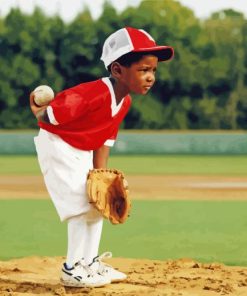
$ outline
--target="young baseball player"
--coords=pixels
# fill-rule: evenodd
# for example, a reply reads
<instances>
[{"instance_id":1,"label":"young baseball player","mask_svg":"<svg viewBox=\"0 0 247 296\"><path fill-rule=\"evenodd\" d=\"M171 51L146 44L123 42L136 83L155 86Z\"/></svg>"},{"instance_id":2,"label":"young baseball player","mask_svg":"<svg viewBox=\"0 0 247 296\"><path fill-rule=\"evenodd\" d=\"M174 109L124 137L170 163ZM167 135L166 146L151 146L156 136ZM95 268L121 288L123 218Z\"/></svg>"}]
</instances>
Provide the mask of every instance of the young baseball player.
<instances>
[{"instance_id":1,"label":"young baseball player","mask_svg":"<svg viewBox=\"0 0 247 296\"><path fill-rule=\"evenodd\" d=\"M170 60L173 56L173 49L168 46L157 46L152 37L145 31L133 28L127 27L117 31L108 37L103 46L103 50L101 59L110 73L110 77L106 77L90 82L80 84L58 93L48 106L39 107L34 102L34 93L30 94L30 104L32 112L36 116L40 130L38 136L34 138L39 162L47 189L61 220L68 222L68 245L66 262L62 266L61 281L65 286L88 287L102 286L109 283L126 279L125 274L102 262L102 258L112 256L109 252L98 257L98 250L102 231L103 217L88 202L86 191L86 181L89 170L93 168L106 168L110 148L114 143L117 137L119 127L131 105L131 98L129 93L146 94L151 88L155 81L155 74L158 62Z\"/></svg>"}]
</instances>

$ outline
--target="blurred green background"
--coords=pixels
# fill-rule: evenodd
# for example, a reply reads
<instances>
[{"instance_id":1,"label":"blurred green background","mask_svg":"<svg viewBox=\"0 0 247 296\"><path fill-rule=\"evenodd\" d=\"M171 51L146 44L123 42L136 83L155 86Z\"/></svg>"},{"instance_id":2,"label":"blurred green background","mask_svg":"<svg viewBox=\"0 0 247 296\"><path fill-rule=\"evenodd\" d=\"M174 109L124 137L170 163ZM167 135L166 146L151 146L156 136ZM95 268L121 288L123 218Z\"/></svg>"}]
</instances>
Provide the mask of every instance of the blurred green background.
<instances>
[{"instance_id":1,"label":"blurred green background","mask_svg":"<svg viewBox=\"0 0 247 296\"><path fill-rule=\"evenodd\" d=\"M107 36L116 30L125 26L130 26L143 29L150 33L159 44L173 45L176 54L172 61L160 64L157 73L157 81L151 92L142 97L134 96L133 105L122 127L128 129L244 129L247 125L246 117L247 113L247 21L242 13L229 9L214 13L206 19L199 19L194 15L193 11L174 0L162 0L152 1L144 0L136 7L129 7L118 13L111 4L106 1L101 16L94 20L87 8L72 21L66 24L59 16L48 17L38 8L31 14L26 14L17 9L13 9L4 17L0 15L0 128L36 128L36 122L28 107L28 98L30 91L40 84L49 84L56 92L82 82L93 80L108 75L100 59L103 42Z\"/></svg>"}]
</instances>

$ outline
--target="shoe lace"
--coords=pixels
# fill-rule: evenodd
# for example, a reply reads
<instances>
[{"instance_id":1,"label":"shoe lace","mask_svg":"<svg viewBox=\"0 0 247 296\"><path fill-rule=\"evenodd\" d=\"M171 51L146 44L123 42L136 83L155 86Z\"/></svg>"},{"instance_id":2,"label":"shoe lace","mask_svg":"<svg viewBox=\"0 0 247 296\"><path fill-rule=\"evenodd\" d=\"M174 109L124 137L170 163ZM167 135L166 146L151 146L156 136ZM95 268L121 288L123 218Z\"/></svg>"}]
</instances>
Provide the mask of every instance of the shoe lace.
<instances>
[{"instance_id":1,"label":"shoe lace","mask_svg":"<svg viewBox=\"0 0 247 296\"><path fill-rule=\"evenodd\" d=\"M89 266L90 267L93 263L97 262L99 265L98 271L101 273L103 272L103 273L107 270L107 266L109 268L114 268L109 264L104 262L101 260L108 258L112 258L112 253L110 252L106 252L101 255L94 258L93 261Z\"/></svg>"},{"instance_id":2,"label":"shoe lace","mask_svg":"<svg viewBox=\"0 0 247 296\"><path fill-rule=\"evenodd\" d=\"M90 266L85 264L83 259L81 260L76 263L75 264L76 267L81 268L85 270L87 272L88 276L92 277L94 275L93 271L90 267Z\"/></svg>"}]
</instances>

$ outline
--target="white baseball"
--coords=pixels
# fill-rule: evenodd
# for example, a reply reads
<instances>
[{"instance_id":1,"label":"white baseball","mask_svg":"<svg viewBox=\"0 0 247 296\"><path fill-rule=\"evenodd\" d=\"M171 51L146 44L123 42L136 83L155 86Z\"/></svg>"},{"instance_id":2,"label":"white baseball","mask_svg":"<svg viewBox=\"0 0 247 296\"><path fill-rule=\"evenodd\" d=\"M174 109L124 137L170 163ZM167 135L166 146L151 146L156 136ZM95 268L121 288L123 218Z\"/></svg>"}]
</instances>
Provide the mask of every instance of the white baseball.
<instances>
[{"instance_id":1,"label":"white baseball","mask_svg":"<svg viewBox=\"0 0 247 296\"><path fill-rule=\"evenodd\" d=\"M54 97L54 93L51 87L50 87L46 85L40 85L34 89L34 102L39 106L43 106L49 104L49 103Z\"/></svg>"}]
</instances>

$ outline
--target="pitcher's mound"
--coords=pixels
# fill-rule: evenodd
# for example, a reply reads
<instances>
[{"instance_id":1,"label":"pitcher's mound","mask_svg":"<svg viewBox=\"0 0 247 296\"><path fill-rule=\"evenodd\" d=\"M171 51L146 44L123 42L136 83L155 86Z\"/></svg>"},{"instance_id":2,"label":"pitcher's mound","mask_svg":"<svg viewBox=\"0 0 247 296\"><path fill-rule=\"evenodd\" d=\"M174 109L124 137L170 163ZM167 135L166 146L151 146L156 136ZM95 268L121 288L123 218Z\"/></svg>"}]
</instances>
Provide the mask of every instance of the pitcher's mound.
<instances>
[{"instance_id":1,"label":"pitcher's mound","mask_svg":"<svg viewBox=\"0 0 247 296\"><path fill-rule=\"evenodd\" d=\"M57 295L61 296L66 295L76 296L83 295L107 296L114 295L139 296L205 296L222 295L247 296L247 268L239 267L231 267L216 263L208 264L202 264L189 259L182 259L174 261L162 261L146 260L115 258L107 260L108 263L128 274L128 279L124 282L111 284L101 288L90 289L88 288L66 288L61 285L59 281L60 270L64 258L60 257L29 257L25 258L0 262L0 295L9 296L35 296L40 295L44 296Z\"/></svg>"}]
</instances>

